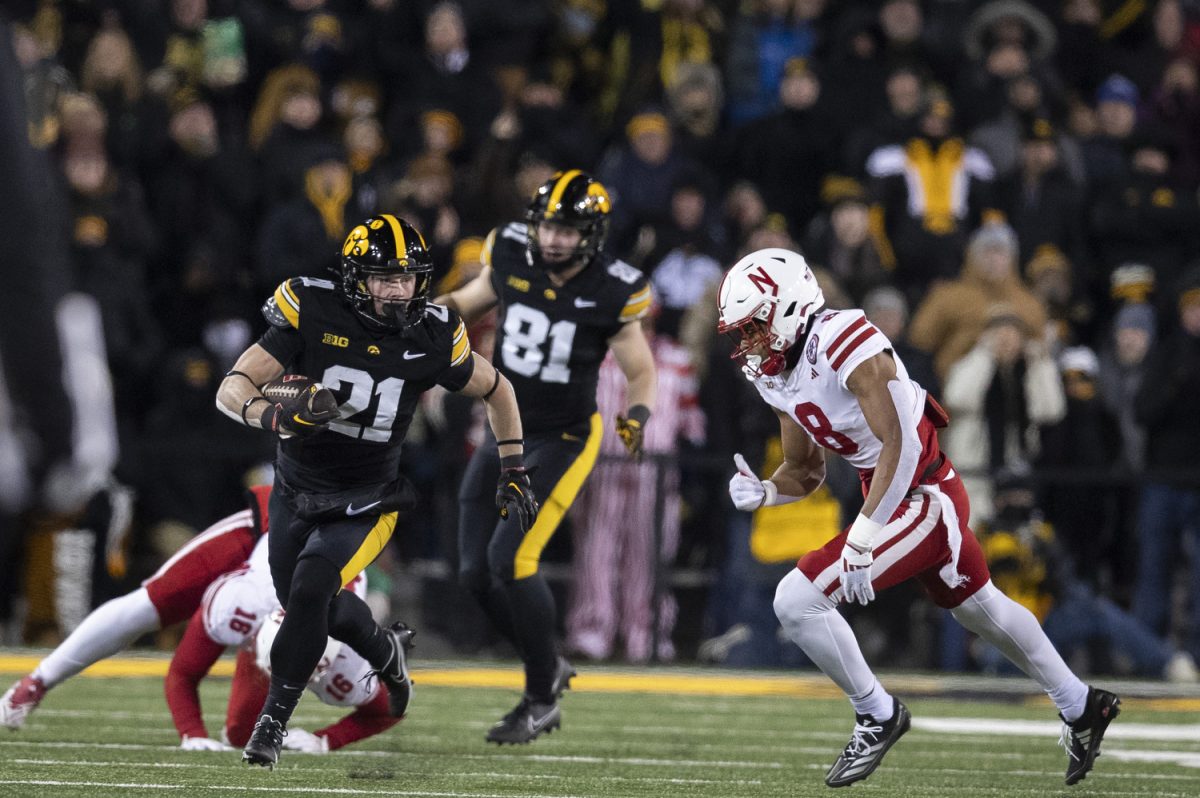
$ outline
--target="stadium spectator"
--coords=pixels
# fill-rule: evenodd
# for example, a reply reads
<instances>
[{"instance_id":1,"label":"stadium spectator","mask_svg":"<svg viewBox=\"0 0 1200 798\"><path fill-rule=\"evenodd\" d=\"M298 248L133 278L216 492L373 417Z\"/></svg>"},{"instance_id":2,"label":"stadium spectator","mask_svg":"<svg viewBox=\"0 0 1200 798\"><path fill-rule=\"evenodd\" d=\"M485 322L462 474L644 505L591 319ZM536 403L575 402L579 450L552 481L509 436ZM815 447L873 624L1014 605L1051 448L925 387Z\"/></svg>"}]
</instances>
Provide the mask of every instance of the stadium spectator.
<instances>
[{"instance_id":1,"label":"stadium spectator","mask_svg":"<svg viewBox=\"0 0 1200 798\"><path fill-rule=\"evenodd\" d=\"M1078 578L1099 591L1112 583L1108 564L1119 560L1123 553L1117 547L1122 543L1119 525L1118 494L1108 483L1120 459L1118 420L1105 404L1098 390L1099 359L1089 347L1077 346L1064 349L1058 359L1066 403L1064 417L1041 428L1040 453L1036 461L1047 483L1041 503L1046 517L1076 562ZM1071 478L1076 475L1089 477L1085 484L1078 484Z\"/></svg>"},{"instance_id":2,"label":"stadium spectator","mask_svg":"<svg viewBox=\"0 0 1200 798\"><path fill-rule=\"evenodd\" d=\"M1071 262L1081 268L1087 263L1087 247L1081 222L1083 203L1081 191L1064 169L1058 132L1053 123L1045 116L1036 116L1025 121L1020 130L1019 161L1015 170L998 181L996 187L996 203L1016 232L1021 261L1027 263L1040 246L1050 244L1065 254Z\"/></svg>"},{"instance_id":3,"label":"stadium spectator","mask_svg":"<svg viewBox=\"0 0 1200 798\"><path fill-rule=\"evenodd\" d=\"M1194 659L1154 632L1079 576L1088 573L1085 565L1077 563L1072 554L1092 548L1064 545L1053 522L1042 518L1030 479L1017 470L997 475L993 519L980 527L979 538L995 585L1027 609L1041 622L1051 643L1069 660L1082 650L1101 653L1102 663L1091 663L1094 671L1103 666L1103 660L1123 659L1130 662L1136 675L1179 683L1194 683L1200 680ZM986 671L1013 674L1017 672L998 649L987 643L979 658Z\"/></svg>"},{"instance_id":4,"label":"stadium spectator","mask_svg":"<svg viewBox=\"0 0 1200 798\"><path fill-rule=\"evenodd\" d=\"M732 125L738 127L768 114L776 105L787 62L794 58L812 58L818 42L819 34L817 23L826 5L825 0L754 0L741 6L729 23L730 32L726 66L730 95L729 112Z\"/></svg>"},{"instance_id":5,"label":"stadium spectator","mask_svg":"<svg viewBox=\"0 0 1200 798\"><path fill-rule=\"evenodd\" d=\"M877 247L878 241L870 235L870 222L866 191L860 183L852 178L830 173L822 182L820 197L826 209L815 217L808 226L806 251L809 262L828 271L848 292L854 302L860 301L871 289L891 283L891 272L883 264Z\"/></svg>"},{"instance_id":6,"label":"stadium spectator","mask_svg":"<svg viewBox=\"0 0 1200 798\"><path fill-rule=\"evenodd\" d=\"M991 515L990 490L991 475L1003 467L1029 466L1040 452L1039 428L1062 420L1066 408L1061 380L1055 363L1032 328L1008 305L993 305L985 311L985 326L972 350L948 368L942 399L952 419L942 438L942 447L960 471L971 502L972 518L986 518Z\"/></svg>"},{"instance_id":7,"label":"stadium spectator","mask_svg":"<svg viewBox=\"0 0 1200 798\"><path fill-rule=\"evenodd\" d=\"M624 254L633 250L640 227L663 221L674 181L683 172L693 168L687 158L676 147L668 119L660 110L649 109L637 114L625 126L627 143L613 145L606 151L597 170L597 178L610 188L613 200L613 213L608 245L613 253Z\"/></svg>"},{"instance_id":8,"label":"stadium spectator","mask_svg":"<svg viewBox=\"0 0 1200 798\"><path fill-rule=\"evenodd\" d=\"M895 269L896 278L911 298L919 297L937 281L951 279L958 268L961 252L971 229L981 221L999 220L991 195L994 170L985 153L968 145L955 132L953 107L942 91L929 89L926 94L917 129L906 141L881 147L870 154L866 165L872 199L877 208L873 229L886 265Z\"/></svg>"},{"instance_id":9,"label":"stadium spectator","mask_svg":"<svg viewBox=\"0 0 1200 798\"><path fill-rule=\"evenodd\" d=\"M1145 473L1138 516L1139 560L1133 607L1135 615L1159 634L1167 633L1171 625L1169 591L1179 561L1178 554L1185 538L1190 540L1192 551L1188 592L1193 607L1200 598L1200 558L1195 555L1200 529L1195 520L1200 510L1200 480L1194 455L1200 445L1200 415L1195 412L1194 398L1200 390L1200 270L1190 271L1177 294L1177 329L1152 348L1134 406L1136 420L1146 428L1147 444ZM1200 653L1200 621L1192 614L1186 645L1193 654Z\"/></svg>"},{"instance_id":10,"label":"stadium spectator","mask_svg":"<svg viewBox=\"0 0 1200 798\"><path fill-rule=\"evenodd\" d=\"M679 461L670 457L681 451L681 440L698 447L704 443L705 419L697 404L697 386L686 349L668 335L649 333L657 380L655 423L648 427L644 445L645 457L636 463L623 456L624 448L614 435L601 441L601 458L572 511L574 537L573 586L566 622L568 650L593 660L609 659L619 636L627 662L670 661L676 658L672 635L677 612L676 600L662 580L664 568L673 563L679 544L681 502ZM612 422L626 407L625 377L611 354L601 365L597 390L597 408L606 422ZM646 327L651 328L655 320L647 316Z\"/></svg>"},{"instance_id":11,"label":"stadium spectator","mask_svg":"<svg viewBox=\"0 0 1200 798\"><path fill-rule=\"evenodd\" d=\"M812 59L794 58L787 61L779 86L778 110L751 123L739 132L735 164L736 174L758 185L770 210L782 213L794 235L800 235L819 208L821 180L830 163L835 161L835 130L819 104L822 91L822 82Z\"/></svg>"},{"instance_id":12,"label":"stadium spectator","mask_svg":"<svg viewBox=\"0 0 1200 798\"><path fill-rule=\"evenodd\" d=\"M270 293L272 287L290 276L327 278L330 253L337 252L345 228L346 212L353 191L352 174L341 152L334 149L312 152L312 160L303 173L302 194L285 199L278 200L267 207L255 246L254 287L257 294Z\"/></svg>"},{"instance_id":13,"label":"stadium spectator","mask_svg":"<svg viewBox=\"0 0 1200 798\"><path fill-rule=\"evenodd\" d=\"M1135 127L1140 96L1136 85L1122 74L1111 74L1096 91L1095 128L1093 135L1082 141L1081 145L1088 185L1094 189L1103 190L1127 174L1126 152L1127 142Z\"/></svg>"},{"instance_id":14,"label":"stadium spectator","mask_svg":"<svg viewBox=\"0 0 1200 798\"><path fill-rule=\"evenodd\" d=\"M1169 285L1179 281L1186 263L1200 253L1200 211L1194 191L1180 185L1171 167L1175 149L1170 133L1158 127L1144 125L1133 132L1126 140L1129 167L1124 175L1113 180L1106 190L1098 195L1092 208L1090 221L1093 244L1109 266L1134 259L1154 269L1160 284Z\"/></svg>"},{"instance_id":15,"label":"stadium spectator","mask_svg":"<svg viewBox=\"0 0 1200 798\"><path fill-rule=\"evenodd\" d=\"M959 279L934 287L918 306L909 330L909 340L916 347L932 354L939 377L944 380L951 366L975 346L988 321L986 309L995 304L1006 304L1020 319L1030 334L1040 336L1045 327L1045 310L1035 296L1022 284L1017 267L1017 241L1014 231L1006 225L988 224L973 233L967 247L965 262Z\"/></svg>"}]
</instances>

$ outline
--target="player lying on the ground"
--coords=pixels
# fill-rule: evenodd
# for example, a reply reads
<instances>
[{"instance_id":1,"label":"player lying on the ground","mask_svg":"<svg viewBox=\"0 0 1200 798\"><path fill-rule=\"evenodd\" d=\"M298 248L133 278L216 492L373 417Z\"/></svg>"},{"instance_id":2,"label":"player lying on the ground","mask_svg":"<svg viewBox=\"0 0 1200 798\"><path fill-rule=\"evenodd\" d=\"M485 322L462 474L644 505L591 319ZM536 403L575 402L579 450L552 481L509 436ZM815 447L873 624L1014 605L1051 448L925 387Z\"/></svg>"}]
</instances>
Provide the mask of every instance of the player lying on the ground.
<instances>
[{"instance_id":1,"label":"player lying on the ground","mask_svg":"<svg viewBox=\"0 0 1200 798\"><path fill-rule=\"evenodd\" d=\"M1068 757L1066 784L1075 784L1091 770L1106 729L1119 712L1120 700L1115 694L1086 685L1066 665L1031 613L995 588L978 542L968 525L969 503L961 480L938 446L937 429L947 425L946 412L909 376L889 341L857 310L826 311L822 291L802 255L783 249L766 249L749 254L728 271L719 290L719 330L738 339L734 357L742 360L745 374L780 419L784 462L767 481L757 478L739 454L729 490L735 507L746 511L797 500L814 492L825 479L824 449L832 450L860 470L866 503L853 525L818 550L808 553L779 584L773 606L787 635L848 695L857 717L851 740L825 776L829 787L844 786L868 777L911 724L908 709L883 688L865 660L849 624L836 610L838 603L870 603L878 591L913 578L962 625L994 645L1042 687L1060 711Z\"/></svg>"},{"instance_id":2,"label":"player lying on the ground","mask_svg":"<svg viewBox=\"0 0 1200 798\"><path fill-rule=\"evenodd\" d=\"M107 602L96 609L52 652L39 663L34 671L17 682L0 699L0 726L18 730L50 689L95 663L121 651L142 636L189 618L198 608L207 589L218 577L243 565L251 554L256 542L267 531L269 486L252 488L248 508L218 521L186 544L136 590Z\"/></svg>"},{"instance_id":3,"label":"player lying on the ground","mask_svg":"<svg viewBox=\"0 0 1200 798\"><path fill-rule=\"evenodd\" d=\"M269 687L270 650L283 616L273 589L266 556L267 546L261 541L245 568L223 576L210 586L172 660L165 684L167 701L184 750L229 750L246 745ZM326 704L356 708L354 712L334 724L312 733L293 727L283 741L284 749L321 754L386 730L399 721L390 715L387 695L367 662L349 648L329 637L323 657L307 686ZM210 738L202 718L198 686L226 648L232 646L240 648L221 741ZM361 598L366 594L366 578L360 573L348 587Z\"/></svg>"}]
</instances>

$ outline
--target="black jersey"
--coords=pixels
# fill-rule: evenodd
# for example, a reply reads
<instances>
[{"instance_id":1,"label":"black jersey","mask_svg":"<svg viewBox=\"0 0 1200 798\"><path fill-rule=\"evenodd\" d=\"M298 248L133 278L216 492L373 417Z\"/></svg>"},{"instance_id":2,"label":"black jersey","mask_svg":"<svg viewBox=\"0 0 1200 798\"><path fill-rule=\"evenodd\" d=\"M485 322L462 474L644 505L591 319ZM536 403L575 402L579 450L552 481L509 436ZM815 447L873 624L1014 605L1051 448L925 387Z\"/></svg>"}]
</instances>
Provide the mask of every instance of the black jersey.
<instances>
[{"instance_id":1,"label":"black jersey","mask_svg":"<svg viewBox=\"0 0 1200 798\"><path fill-rule=\"evenodd\" d=\"M554 286L545 272L530 265L526 252L526 224L512 223L492 231L485 244L481 260L492 268L491 284L499 299L500 321L496 333L494 362L513 384L520 409L524 432L530 434L569 427L583 422L596 411L596 390L599 367L606 354L609 340L626 323L638 320L648 312L652 301L649 285L641 272L626 263L601 253L592 263L562 286Z\"/></svg>"},{"instance_id":2,"label":"black jersey","mask_svg":"<svg viewBox=\"0 0 1200 798\"><path fill-rule=\"evenodd\" d=\"M325 431L307 438L294 437L280 442L277 464L286 482L298 489L323 492L392 481L397 477L401 445L421 394L437 383L452 391L461 390L471 378L474 363L465 327L457 314L445 307L428 303L423 321L409 330L370 330L349 307L331 281L295 277L281 284L262 309L271 327L258 343L291 373L309 376L334 392L339 404L339 415Z\"/></svg>"}]
</instances>

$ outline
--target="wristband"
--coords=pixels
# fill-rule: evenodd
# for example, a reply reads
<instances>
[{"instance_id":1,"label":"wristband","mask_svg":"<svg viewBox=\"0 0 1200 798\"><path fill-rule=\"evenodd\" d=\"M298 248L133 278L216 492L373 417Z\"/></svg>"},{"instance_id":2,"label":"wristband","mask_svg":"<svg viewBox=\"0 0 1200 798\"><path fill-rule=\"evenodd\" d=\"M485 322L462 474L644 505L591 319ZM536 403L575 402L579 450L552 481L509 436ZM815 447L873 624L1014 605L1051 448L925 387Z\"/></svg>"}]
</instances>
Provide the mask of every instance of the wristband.
<instances>
[{"instance_id":1,"label":"wristband","mask_svg":"<svg viewBox=\"0 0 1200 798\"><path fill-rule=\"evenodd\" d=\"M518 439L512 439L498 440L496 443L497 447L505 445L524 445L524 441L523 437Z\"/></svg>"},{"instance_id":2,"label":"wristband","mask_svg":"<svg viewBox=\"0 0 1200 798\"><path fill-rule=\"evenodd\" d=\"M773 506L776 502L778 495L778 487L770 480L763 480L762 483L764 494L763 500L759 507Z\"/></svg>"},{"instance_id":3,"label":"wristband","mask_svg":"<svg viewBox=\"0 0 1200 798\"><path fill-rule=\"evenodd\" d=\"M628 408L626 418L630 421L634 421L644 427L646 422L651 415L650 409L644 405L640 404L636 404Z\"/></svg>"},{"instance_id":4,"label":"wristband","mask_svg":"<svg viewBox=\"0 0 1200 798\"><path fill-rule=\"evenodd\" d=\"M845 542L860 552L866 552L872 549L874 540L883 525L878 523L863 515L859 514L853 523Z\"/></svg>"},{"instance_id":5,"label":"wristband","mask_svg":"<svg viewBox=\"0 0 1200 798\"><path fill-rule=\"evenodd\" d=\"M255 401L260 400L271 402L265 396L260 395L251 397L244 402L241 411L241 418L244 425L250 426L246 416L249 408Z\"/></svg>"},{"instance_id":6,"label":"wristband","mask_svg":"<svg viewBox=\"0 0 1200 798\"><path fill-rule=\"evenodd\" d=\"M269 406L260 417L260 427L264 430L271 432L276 432L278 431L274 423L277 413L278 405L272 403L267 399Z\"/></svg>"},{"instance_id":7,"label":"wristband","mask_svg":"<svg viewBox=\"0 0 1200 798\"><path fill-rule=\"evenodd\" d=\"M500 458L500 463L502 470L518 469L523 468L523 454L518 453L518 454L509 455Z\"/></svg>"}]
</instances>

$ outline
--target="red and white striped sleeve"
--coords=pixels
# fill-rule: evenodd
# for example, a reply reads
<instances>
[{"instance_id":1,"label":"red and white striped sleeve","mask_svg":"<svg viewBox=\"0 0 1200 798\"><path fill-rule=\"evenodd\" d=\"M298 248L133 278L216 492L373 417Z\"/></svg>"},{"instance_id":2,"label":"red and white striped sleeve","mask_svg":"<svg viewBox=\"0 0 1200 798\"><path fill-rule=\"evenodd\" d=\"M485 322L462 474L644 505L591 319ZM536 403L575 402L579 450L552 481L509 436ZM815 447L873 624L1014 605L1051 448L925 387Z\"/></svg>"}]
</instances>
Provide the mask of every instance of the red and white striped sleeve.
<instances>
[{"instance_id":1,"label":"red and white striped sleeve","mask_svg":"<svg viewBox=\"0 0 1200 798\"><path fill-rule=\"evenodd\" d=\"M891 343L876 327L868 322L862 310L848 310L839 312L831 338L825 348L825 357L837 375L838 381L843 388L847 388L847 379L857 366L871 357L891 348Z\"/></svg>"}]
</instances>

